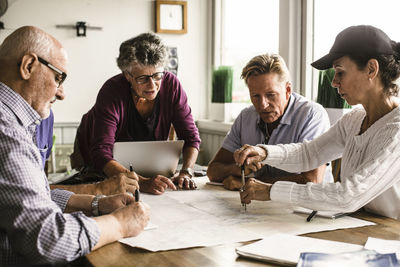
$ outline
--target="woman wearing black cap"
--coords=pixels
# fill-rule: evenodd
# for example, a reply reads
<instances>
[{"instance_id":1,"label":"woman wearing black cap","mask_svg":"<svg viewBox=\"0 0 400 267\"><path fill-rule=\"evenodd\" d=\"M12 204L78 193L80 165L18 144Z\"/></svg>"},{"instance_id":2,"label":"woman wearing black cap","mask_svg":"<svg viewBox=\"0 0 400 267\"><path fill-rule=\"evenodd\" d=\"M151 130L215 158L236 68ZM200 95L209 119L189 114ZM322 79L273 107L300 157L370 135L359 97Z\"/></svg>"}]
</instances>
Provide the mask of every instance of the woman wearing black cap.
<instances>
[{"instance_id":1,"label":"woman wearing black cap","mask_svg":"<svg viewBox=\"0 0 400 267\"><path fill-rule=\"evenodd\" d=\"M336 159L342 157L341 182L325 184L317 184L309 183L305 185L288 182L278 182L272 185L251 179L246 183L245 190L241 195L242 201L249 204L253 200L270 200L284 202L318 211L326 210L342 212L353 212L364 206L368 211L400 220L400 163L400 109L396 97L399 89L396 82L400 75L400 43L393 42L383 31L371 26L361 25L347 28L338 34L329 54L311 64L318 69L335 68L335 76L331 84L337 88L340 95L351 105L361 104L363 108L356 108L342 117L328 132L308 143L271 146L265 145L245 146L235 152L234 156L238 166L243 164L254 171L259 166L259 162L290 171L306 171Z\"/></svg>"}]
</instances>

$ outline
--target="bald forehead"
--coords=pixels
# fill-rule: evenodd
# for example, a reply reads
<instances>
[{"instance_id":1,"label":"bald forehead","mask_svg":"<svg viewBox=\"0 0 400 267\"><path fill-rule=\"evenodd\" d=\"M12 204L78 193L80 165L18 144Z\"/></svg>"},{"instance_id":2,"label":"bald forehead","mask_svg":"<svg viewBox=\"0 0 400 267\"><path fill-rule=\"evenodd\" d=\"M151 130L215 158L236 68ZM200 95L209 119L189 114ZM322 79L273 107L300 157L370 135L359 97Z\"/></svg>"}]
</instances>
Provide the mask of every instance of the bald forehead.
<instances>
[{"instance_id":1,"label":"bald forehead","mask_svg":"<svg viewBox=\"0 0 400 267\"><path fill-rule=\"evenodd\" d=\"M7 37L4 41L0 47L0 57L19 58L28 53L34 53L43 56L49 55L51 50L57 48L61 49L62 47L61 43L57 41L54 37L42 30L36 27L30 26L25 26L16 30Z\"/></svg>"}]
</instances>

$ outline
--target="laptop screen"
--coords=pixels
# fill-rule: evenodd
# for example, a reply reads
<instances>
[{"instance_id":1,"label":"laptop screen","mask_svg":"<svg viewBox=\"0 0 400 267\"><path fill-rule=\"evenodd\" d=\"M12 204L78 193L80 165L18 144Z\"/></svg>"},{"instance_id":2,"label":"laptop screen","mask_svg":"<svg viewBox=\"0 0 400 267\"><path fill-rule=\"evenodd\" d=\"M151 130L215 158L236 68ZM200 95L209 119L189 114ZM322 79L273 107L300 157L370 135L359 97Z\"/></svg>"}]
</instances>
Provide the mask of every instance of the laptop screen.
<instances>
[{"instance_id":1,"label":"laptop screen","mask_svg":"<svg viewBox=\"0 0 400 267\"><path fill-rule=\"evenodd\" d=\"M162 175L168 177L172 177L175 173L181 152L184 144L184 140L177 140L173 141L156 141L134 142L115 142L113 152L115 160L128 169L132 165L134 171L140 175L146 177L154 177L157 175Z\"/></svg>"}]
</instances>

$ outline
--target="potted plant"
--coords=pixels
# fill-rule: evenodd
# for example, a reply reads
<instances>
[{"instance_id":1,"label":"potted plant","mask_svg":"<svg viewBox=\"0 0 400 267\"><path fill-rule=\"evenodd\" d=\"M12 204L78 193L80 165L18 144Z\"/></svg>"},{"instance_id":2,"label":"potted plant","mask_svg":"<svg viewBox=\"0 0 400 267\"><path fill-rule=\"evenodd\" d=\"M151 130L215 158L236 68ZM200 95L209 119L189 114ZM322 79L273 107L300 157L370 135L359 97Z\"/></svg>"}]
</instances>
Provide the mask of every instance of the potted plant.
<instances>
[{"instance_id":1,"label":"potted plant","mask_svg":"<svg viewBox=\"0 0 400 267\"><path fill-rule=\"evenodd\" d=\"M351 106L341 97L337 91L337 88L333 88L331 84L335 74L335 70L332 68L320 71L319 73L318 88L318 93L317 102L321 104L326 110L330 119L331 126L343 115L350 110Z\"/></svg>"},{"instance_id":2,"label":"potted plant","mask_svg":"<svg viewBox=\"0 0 400 267\"><path fill-rule=\"evenodd\" d=\"M230 103L232 102L232 98L233 68L230 66L221 66L214 70L213 69L212 82L212 97L210 113L210 119L218 121L231 121L231 116Z\"/></svg>"}]
</instances>

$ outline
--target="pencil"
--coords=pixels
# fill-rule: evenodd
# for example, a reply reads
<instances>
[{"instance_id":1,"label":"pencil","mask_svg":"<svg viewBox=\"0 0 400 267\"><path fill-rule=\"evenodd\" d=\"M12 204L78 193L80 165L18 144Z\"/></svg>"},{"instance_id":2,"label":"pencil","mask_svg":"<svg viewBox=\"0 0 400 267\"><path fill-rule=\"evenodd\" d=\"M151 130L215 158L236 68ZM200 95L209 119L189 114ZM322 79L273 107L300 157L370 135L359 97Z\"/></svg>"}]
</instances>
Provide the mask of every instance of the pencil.
<instances>
[{"instance_id":1,"label":"pencil","mask_svg":"<svg viewBox=\"0 0 400 267\"><path fill-rule=\"evenodd\" d=\"M244 191L245 181L245 170L244 163L241 167L241 174L242 182L242 186L240 190L240 192L243 192ZM245 209L246 212L247 210L247 208L246 203L242 203L242 207L243 205Z\"/></svg>"},{"instance_id":2,"label":"pencil","mask_svg":"<svg viewBox=\"0 0 400 267\"><path fill-rule=\"evenodd\" d=\"M135 202L139 202L140 198L140 194L138 189L136 189L135 192Z\"/></svg>"},{"instance_id":3,"label":"pencil","mask_svg":"<svg viewBox=\"0 0 400 267\"><path fill-rule=\"evenodd\" d=\"M138 189L136 189L135 192L135 202L138 202L140 199L140 193ZM130 170L132 173L133 169L132 164L130 164Z\"/></svg>"}]
</instances>

